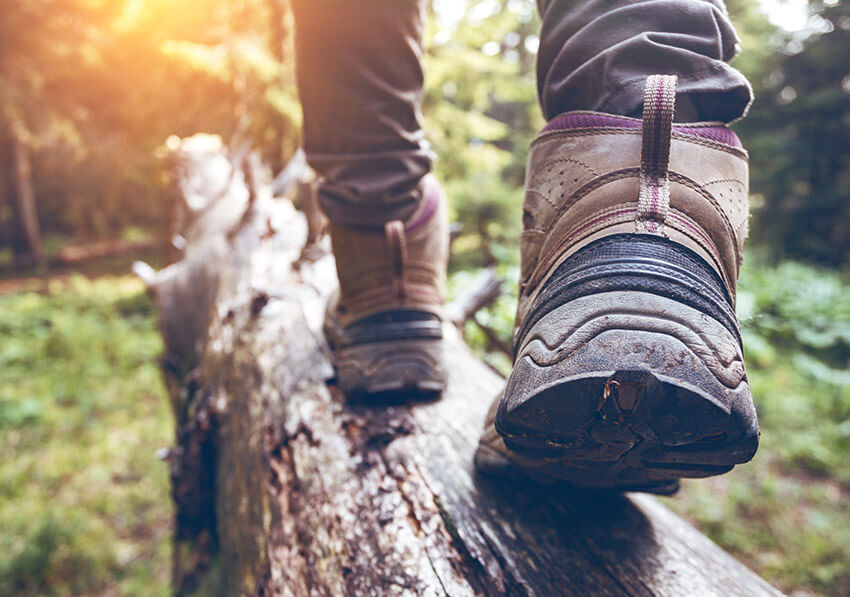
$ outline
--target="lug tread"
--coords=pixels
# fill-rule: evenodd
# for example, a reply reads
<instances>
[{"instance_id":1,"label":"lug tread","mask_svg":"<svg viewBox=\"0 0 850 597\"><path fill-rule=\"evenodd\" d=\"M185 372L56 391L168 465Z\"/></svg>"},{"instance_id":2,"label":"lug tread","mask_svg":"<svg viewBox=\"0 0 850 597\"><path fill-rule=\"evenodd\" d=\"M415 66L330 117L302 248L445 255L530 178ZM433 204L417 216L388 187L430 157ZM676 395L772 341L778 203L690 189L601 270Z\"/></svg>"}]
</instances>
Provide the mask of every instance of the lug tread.
<instances>
[{"instance_id":1,"label":"lug tread","mask_svg":"<svg viewBox=\"0 0 850 597\"><path fill-rule=\"evenodd\" d=\"M758 444L758 427L747 429L737 438L716 431L730 419L727 411L692 387L687 387L647 370L617 370L607 376L590 374L585 378L574 378L557 387L555 391L541 392L530 398L508 415L502 408L497 415L496 425L508 448L520 456L540 462L533 473L536 478L570 482L581 486L656 493L662 488L669 489L678 478L700 478L724 473L753 458ZM669 427L664 421L682 421L694 416L698 412L703 424L684 436ZM583 423L580 427L573 425L566 434L562 420L574 420L572 412L578 412ZM670 395L679 396L679 400L669 400ZM620 396L621 389L627 389L626 396ZM557 406L569 405L569 412Z\"/></svg>"}]
</instances>

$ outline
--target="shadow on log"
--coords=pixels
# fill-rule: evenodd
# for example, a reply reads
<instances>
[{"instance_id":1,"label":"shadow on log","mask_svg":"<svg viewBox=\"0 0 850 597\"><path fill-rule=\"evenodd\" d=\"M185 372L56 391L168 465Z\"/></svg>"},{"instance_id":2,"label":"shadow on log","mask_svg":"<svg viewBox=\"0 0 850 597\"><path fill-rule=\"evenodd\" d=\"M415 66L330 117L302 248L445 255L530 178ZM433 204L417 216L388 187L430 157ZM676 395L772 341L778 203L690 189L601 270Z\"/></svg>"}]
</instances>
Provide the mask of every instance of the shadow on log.
<instances>
[{"instance_id":1,"label":"shadow on log","mask_svg":"<svg viewBox=\"0 0 850 597\"><path fill-rule=\"evenodd\" d=\"M184 163L193 163L196 191L207 181L206 197L221 197L219 201L200 202L187 232L186 258L150 279L159 307L167 349L165 372L178 424L177 444L169 456L177 511L174 580L178 593L273 595L774 595L779 593L651 497L583 492L563 487L542 488L524 481L487 479L474 472L472 458L486 410L504 381L471 354L449 326L450 387L441 401L421 404L346 402L333 384L327 349L319 331L326 297L336 285L333 261L329 255L293 267L308 236L306 221L287 200L273 200L262 187L249 194L241 173L213 171L229 167L223 149L198 153L189 146L182 148Z\"/></svg>"}]
</instances>

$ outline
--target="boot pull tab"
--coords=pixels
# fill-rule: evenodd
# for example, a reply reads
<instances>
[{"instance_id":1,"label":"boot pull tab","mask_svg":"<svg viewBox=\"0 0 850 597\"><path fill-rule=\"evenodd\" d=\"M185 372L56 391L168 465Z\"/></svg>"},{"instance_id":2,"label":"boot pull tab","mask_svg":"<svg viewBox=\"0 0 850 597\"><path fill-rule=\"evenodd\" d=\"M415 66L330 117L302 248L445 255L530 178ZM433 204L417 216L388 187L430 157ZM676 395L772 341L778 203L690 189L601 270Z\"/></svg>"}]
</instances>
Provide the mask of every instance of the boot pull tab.
<instances>
[{"instance_id":1,"label":"boot pull tab","mask_svg":"<svg viewBox=\"0 0 850 597\"><path fill-rule=\"evenodd\" d=\"M388 252L391 260L394 277L394 284L396 295L401 299L405 298L406 292L404 281L404 271L407 260L407 249L405 232L403 223L398 220L393 220L385 224L385 234Z\"/></svg>"},{"instance_id":2,"label":"boot pull tab","mask_svg":"<svg viewBox=\"0 0 850 597\"><path fill-rule=\"evenodd\" d=\"M676 75L650 75L646 81L642 125L642 140L640 182L636 226L636 232L664 235L664 224L669 211L670 195L669 172L668 172L677 80Z\"/></svg>"}]
</instances>

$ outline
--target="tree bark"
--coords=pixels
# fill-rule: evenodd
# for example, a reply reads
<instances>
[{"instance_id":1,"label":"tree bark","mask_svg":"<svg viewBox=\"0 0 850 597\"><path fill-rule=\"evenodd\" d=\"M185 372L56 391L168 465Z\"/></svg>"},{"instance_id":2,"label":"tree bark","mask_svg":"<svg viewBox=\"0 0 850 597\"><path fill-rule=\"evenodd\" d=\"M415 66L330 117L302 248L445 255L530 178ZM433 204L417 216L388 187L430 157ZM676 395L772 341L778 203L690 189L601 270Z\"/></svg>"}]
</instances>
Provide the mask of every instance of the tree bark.
<instances>
[{"instance_id":1,"label":"tree bark","mask_svg":"<svg viewBox=\"0 0 850 597\"><path fill-rule=\"evenodd\" d=\"M564 486L542 487L521 479L492 479L477 474L471 461L486 411L504 380L474 357L448 326L449 387L442 399L428 404L348 402L337 389L320 329L325 299L337 284L331 255L294 267L308 234L304 218L286 201L274 201L260 190L249 203L241 175L231 176L229 184L204 171L204 159L183 156L202 171L193 180L205 182L210 197L222 196L197 212L185 235L188 242L185 260L148 279L158 302L167 351L163 362L177 421L177 444L169 453L176 507L175 583L178 593L273 595L778 595L776 591L652 497L581 491Z\"/></svg>"},{"instance_id":2,"label":"tree bark","mask_svg":"<svg viewBox=\"0 0 850 597\"><path fill-rule=\"evenodd\" d=\"M44 265L44 256L32 177L32 170L30 150L26 143L13 133L11 137L14 178L14 192L16 208L19 221L24 233L29 259L36 265Z\"/></svg>"}]
</instances>

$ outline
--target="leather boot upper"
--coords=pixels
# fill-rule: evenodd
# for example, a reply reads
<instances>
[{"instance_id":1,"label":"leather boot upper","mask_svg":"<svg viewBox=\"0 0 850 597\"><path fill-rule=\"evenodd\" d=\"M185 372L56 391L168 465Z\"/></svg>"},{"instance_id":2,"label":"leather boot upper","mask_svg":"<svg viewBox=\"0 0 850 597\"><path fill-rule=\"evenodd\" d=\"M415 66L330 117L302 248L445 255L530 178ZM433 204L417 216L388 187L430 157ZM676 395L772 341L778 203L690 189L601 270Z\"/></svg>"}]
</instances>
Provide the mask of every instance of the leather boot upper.
<instances>
[{"instance_id":1,"label":"leather boot upper","mask_svg":"<svg viewBox=\"0 0 850 597\"><path fill-rule=\"evenodd\" d=\"M386 223L383 230L357 228L331 223L329 227L341 289L336 304L331 306L339 325L345 327L358 320L379 312L400 309L412 309L429 312L442 317L449 246L449 239L446 202L441 188L433 177L429 176L423 180L424 198L414 214L405 222L397 220Z\"/></svg>"},{"instance_id":2,"label":"leather boot upper","mask_svg":"<svg viewBox=\"0 0 850 597\"><path fill-rule=\"evenodd\" d=\"M518 323L526 315L538 290L561 262L584 246L601 237L621 233L657 234L682 244L699 254L719 273L733 301L748 228L748 157L736 135L721 123L673 124L675 76L648 77L643 120L592 112L569 112L553 119L532 144L529 155L523 216L522 259Z\"/></svg>"}]
</instances>

